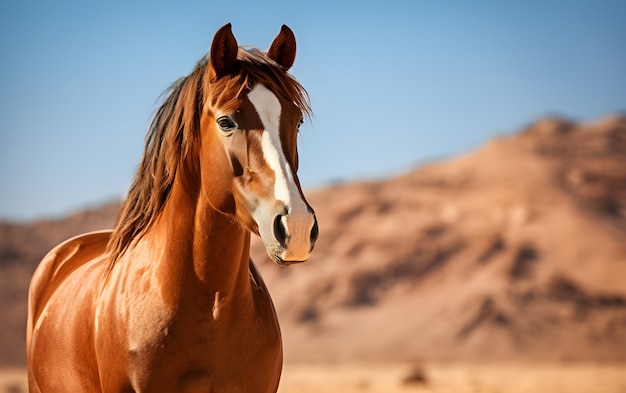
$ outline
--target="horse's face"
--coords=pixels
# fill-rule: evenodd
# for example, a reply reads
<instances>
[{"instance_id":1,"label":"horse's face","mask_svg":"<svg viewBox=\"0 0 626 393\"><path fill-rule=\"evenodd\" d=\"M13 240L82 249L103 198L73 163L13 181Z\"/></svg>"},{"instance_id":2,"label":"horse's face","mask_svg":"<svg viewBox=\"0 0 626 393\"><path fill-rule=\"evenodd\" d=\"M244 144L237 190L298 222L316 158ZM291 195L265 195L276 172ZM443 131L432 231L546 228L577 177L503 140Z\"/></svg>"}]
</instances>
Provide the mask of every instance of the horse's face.
<instances>
[{"instance_id":1,"label":"horse's face","mask_svg":"<svg viewBox=\"0 0 626 393\"><path fill-rule=\"evenodd\" d=\"M298 163L297 141L298 129L303 120L302 110L278 90L278 84L269 85L256 81L237 88L228 92L230 74L237 71L237 56L238 46L228 24L217 32L212 45L209 71L211 83L209 89L214 97L203 114L201 127L202 139L201 167L208 164L213 167L202 171L203 189L213 207L225 213L234 215L241 224L251 231L260 235L271 258L278 263L284 264L304 261L309 257L318 235L318 228L314 213L303 195L297 175ZM268 51L268 56L287 70L292 65L295 57L295 39L291 31L285 25Z\"/></svg>"}]
</instances>

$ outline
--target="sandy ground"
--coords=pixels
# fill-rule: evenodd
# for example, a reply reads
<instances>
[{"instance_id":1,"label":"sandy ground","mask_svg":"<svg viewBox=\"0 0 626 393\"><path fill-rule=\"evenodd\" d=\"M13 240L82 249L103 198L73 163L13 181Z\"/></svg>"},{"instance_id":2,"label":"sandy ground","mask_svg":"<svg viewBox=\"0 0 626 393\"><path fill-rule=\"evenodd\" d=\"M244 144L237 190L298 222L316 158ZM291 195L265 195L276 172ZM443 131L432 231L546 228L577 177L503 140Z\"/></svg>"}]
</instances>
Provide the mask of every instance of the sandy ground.
<instances>
[{"instance_id":1,"label":"sandy ground","mask_svg":"<svg viewBox=\"0 0 626 393\"><path fill-rule=\"evenodd\" d=\"M626 393L626 364L462 364L458 363L444 364L416 364L395 363L391 364L289 364L285 366L279 393L360 393L364 392L397 393L534 393ZM19 393L27 391L25 369L1 369L0 374L0 393Z\"/></svg>"},{"instance_id":2,"label":"sandy ground","mask_svg":"<svg viewBox=\"0 0 626 393\"><path fill-rule=\"evenodd\" d=\"M369 392L392 393L424 392L433 393L539 393L626 393L626 364L595 365L585 364L449 364L360 364L327 364L323 365L299 364L285 365L279 393L346 393Z\"/></svg>"},{"instance_id":3,"label":"sandy ground","mask_svg":"<svg viewBox=\"0 0 626 393\"><path fill-rule=\"evenodd\" d=\"M25 369L13 368L2 368L0 371L0 393L20 393L28 391L27 386L27 377Z\"/></svg>"}]
</instances>

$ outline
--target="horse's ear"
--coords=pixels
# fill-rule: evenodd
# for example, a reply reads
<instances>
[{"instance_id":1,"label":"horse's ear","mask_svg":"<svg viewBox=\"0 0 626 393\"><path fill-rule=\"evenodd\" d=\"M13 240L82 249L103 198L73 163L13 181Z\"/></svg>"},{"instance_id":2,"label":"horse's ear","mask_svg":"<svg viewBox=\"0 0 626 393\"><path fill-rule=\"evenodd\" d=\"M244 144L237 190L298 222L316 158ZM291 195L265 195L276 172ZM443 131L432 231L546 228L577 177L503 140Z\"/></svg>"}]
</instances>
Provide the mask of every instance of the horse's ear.
<instances>
[{"instance_id":1,"label":"horse's ear","mask_svg":"<svg viewBox=\"0 0 626 393\"><path fill-rule=\"evenodd\" d=\"M218 79L227 74L235 63L237 59L238 47L237 42L232 32L230 22L219 29L214 36L210 52L210 65L213 70L215 78Z\"/></svg>"},{"instance_id":2,"label":"horse's ear","mask_svg":"<svg viewBox=\"0 0 626 393\"><path fill-rule=\"evenodd\" d=\"M294 64L296 53L296 42L295 37L291 29L287 26L283 25L280 32L273 41L267 54L268 57L275 61L287 71Z\"/></svg>"}]
</instances>

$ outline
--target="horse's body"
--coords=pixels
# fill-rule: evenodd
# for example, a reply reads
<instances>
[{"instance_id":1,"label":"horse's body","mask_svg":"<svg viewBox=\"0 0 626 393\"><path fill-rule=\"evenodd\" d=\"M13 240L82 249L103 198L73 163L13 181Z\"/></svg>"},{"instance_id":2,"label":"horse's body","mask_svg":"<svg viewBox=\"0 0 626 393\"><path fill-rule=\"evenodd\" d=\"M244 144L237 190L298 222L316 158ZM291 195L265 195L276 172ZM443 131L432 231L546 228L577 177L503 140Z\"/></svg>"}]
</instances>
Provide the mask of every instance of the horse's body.
<instances>
[{"instance_id":1,"label":"horse's body","mask_svg":"<svg viewBox=\"0 0 626 393\"><path fill-rule=\"evenodd\" d=\"M142 162L115 231L92 232L69 240L49 252L35 272L30 286L27 343L29 385L31 392L276 392L282 367L282 345L277 318L267 289L249 257L250 232L259 233L271 258L280 263L293 263L307 259L317 236L317 222L298 185L295 138L302 113L308 110L305 92L286 72L295 58L295 41L290 30L284 26L266 55L238 49L228 24L216 33L208 60L175 85L152 124Z\"/></svg>"}]
</instances>

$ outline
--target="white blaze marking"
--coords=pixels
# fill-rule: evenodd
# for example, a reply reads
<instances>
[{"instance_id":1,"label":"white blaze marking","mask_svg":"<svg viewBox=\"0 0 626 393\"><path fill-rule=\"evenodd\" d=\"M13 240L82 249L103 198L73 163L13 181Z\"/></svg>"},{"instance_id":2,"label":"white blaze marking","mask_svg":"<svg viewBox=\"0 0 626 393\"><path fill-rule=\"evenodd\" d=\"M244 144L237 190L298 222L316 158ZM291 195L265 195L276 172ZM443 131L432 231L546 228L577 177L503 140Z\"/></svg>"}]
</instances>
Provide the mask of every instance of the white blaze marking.
<instances>
[{"instance_id":1,"label":"white blaze marking","mask_svg":"<svg viewBox=\"0 0 626 393\"><path fill-rule=\"evenodd\" d=\"M299 197L299 193L294 181L292 172L283 152L280 137L280 120L282 107L277 97L262 84L257 84L248 94L248 98L256 110L265 129L262 135L262 148L265 160L275 174L274 193L275 199L283 202L292 209L291 213L295 213L294 209L306 212L306 207ZM293 200L296 205L291 205Z\"/></svg>"}]
</instances>

